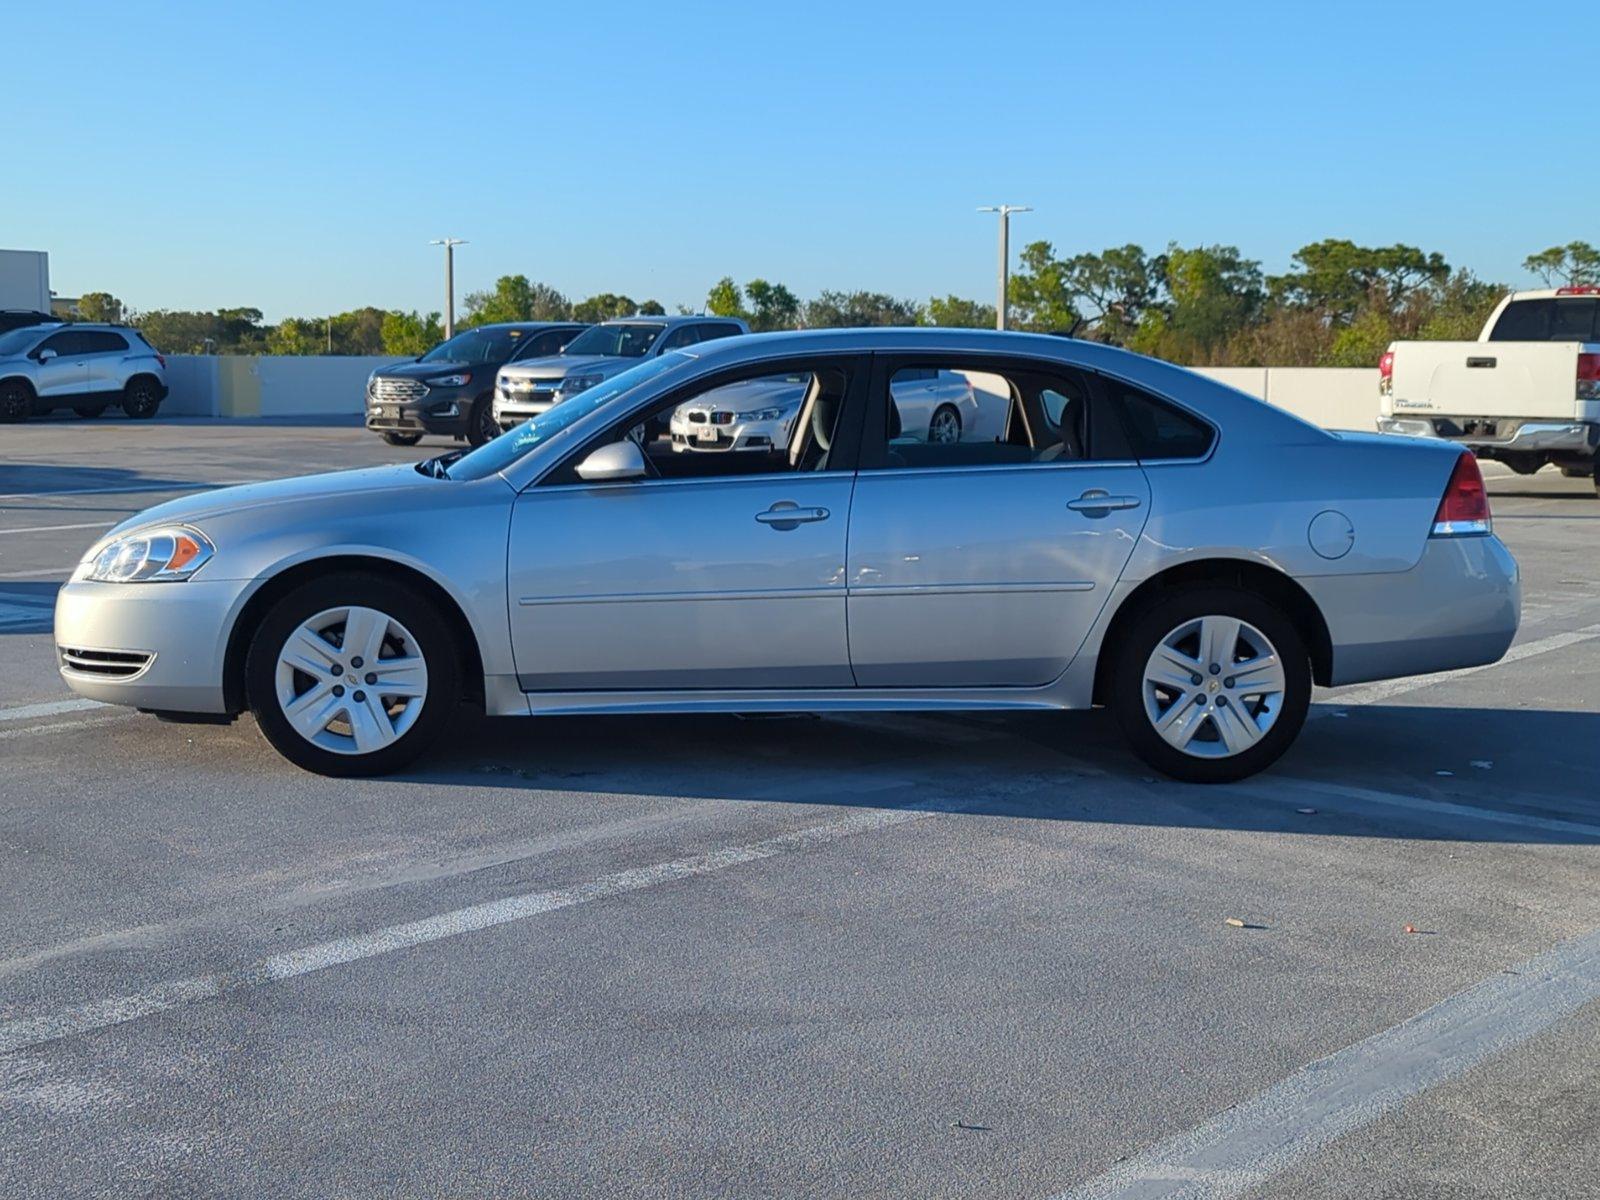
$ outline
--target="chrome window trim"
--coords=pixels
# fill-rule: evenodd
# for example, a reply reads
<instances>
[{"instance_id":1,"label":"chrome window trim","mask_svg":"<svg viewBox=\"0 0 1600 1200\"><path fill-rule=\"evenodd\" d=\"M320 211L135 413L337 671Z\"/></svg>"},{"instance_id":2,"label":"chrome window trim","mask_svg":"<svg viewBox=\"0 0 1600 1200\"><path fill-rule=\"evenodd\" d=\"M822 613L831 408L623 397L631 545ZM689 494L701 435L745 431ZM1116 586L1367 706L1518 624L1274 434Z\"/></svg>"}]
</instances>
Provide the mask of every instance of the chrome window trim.
<instances>
[{"instance_id":1,"label":"chrome window trim","mask_svg":"<svg viewBox=\"0 0 1600 1200\"><path fill-rule=\"evenodd\" d=\"M610 482L579 482L564 484L551 484L540 488L540 492L563 492L577 489L596 490L636 489L642 487L674 487L715 483L753 484L775 480L818 479L853 479L857 473L853 471L808 472L785 470L758 474L732 475L712 475L670 479L643 478Z\"/></svg>"}]
</instances>

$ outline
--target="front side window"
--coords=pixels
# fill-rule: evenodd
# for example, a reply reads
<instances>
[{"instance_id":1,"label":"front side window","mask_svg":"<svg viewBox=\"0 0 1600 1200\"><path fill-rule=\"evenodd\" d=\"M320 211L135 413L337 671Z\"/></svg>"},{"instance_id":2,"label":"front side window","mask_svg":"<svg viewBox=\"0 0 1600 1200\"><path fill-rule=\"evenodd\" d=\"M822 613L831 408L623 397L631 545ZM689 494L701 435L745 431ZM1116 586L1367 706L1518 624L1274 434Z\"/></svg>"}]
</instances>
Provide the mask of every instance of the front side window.
<instances>
[{"instance_id":1,"label":"front side window","mask_svg":"<svg viewBox=\"0 0 1600 1200\"><path fill-rule=\"evenodd\" d=\"M863 465L882 469L1019 466L1125 456L1126 447L1109 433L1097 438L1091 422L1091 397L1086 380L1070 370L1041 370L1026 364L1014 370L952 360L897 364L888 376L888 397L879 397L876 411L881 421L881 448L865 458Z\"/></svg>"},{"instance_id":2,"label":"front side window","mask_svg":"<svg viewBox=\"0 0 1600 1200\"><path fill-rule=\"evenodd\" d=\"M37 347L35 355L47 350L53 351L60 357L80 355L86 352L83 347L83 335L76 331L64 330L54 334Z\"/></svg>"},{"instance_id":3,"label":"front side window","mask_svg":"<svg viewBox=\"0 0 1600 1200\"><path fill-rule=\"evenodd\" d=\"M593 326L569 343L564 353L571 355L599 355L613 357L645 357L666 326L650 323L620 323Z\"/></svg>"}]
</instances>

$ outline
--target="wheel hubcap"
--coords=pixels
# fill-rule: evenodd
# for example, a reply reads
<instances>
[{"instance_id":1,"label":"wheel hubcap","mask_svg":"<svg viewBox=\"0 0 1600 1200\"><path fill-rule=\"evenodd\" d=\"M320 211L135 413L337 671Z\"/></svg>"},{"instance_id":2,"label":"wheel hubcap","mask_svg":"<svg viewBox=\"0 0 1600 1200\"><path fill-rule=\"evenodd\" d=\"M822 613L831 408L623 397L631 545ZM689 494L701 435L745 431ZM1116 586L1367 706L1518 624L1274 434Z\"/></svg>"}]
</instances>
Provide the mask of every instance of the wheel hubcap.
<instances>
[{"instance_id":1,"label":"wheel hubcap","mask_svg":"<svg viewBox=\"0 0 1600 1200\"><path fill-rule=\"evenodd\" d=\"M1255 627L1232 616L1209 615L1184 622L1160 640L1147 661L1142 684L1146 716L1164 740L1184 753L1203 758L1229 758L1259 743L1276 722L1283 706L1286 678L1281 660L1271 641Z\"/></svg>"},{"instance_id":2,"label":"wheel hubcap","mask_svg":"<svg viewBox=\"0 0 1600 1200\"><path fill-rule=\"evenodd\" d=\"M300 624L286 640L278 656L275 678L277 702L292 727L311 744L335 753L360 755L383 749L404 735L418 719L426 700L428 681L426 664L412 635L400 622L376 609L352 606L324 610Z\"/></svg>"},{"instance_id":3,"label":"wheel hubcap","mask_svg":"<svg viewBox=\"0 0 1600 1200\"><path fill-rule=\"evenodd\" d=\"M933 434L933 440L938 443L953 443L959 439L959 424L955 415L947 411L937 414L934 419Z\"/></svg>"}]
</instances>

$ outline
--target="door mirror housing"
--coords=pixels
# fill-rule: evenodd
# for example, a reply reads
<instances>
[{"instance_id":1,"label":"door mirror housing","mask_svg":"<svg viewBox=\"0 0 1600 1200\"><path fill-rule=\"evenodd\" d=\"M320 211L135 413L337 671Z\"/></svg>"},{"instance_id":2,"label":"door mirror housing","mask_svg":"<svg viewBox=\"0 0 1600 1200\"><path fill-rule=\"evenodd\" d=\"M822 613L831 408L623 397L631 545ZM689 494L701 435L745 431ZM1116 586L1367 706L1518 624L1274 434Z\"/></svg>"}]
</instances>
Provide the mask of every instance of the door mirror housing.
<instances>
[{"instance_id":1,"label":"door mirror housing","mask_svg":"<svg viewBox=\"0 0 1600 1200\"><path fill-rule=\"evenodd\" d=\"M631 439L605 445L595 450L576 466L576 473L581 479L591 482L608 482L644 478L649 474L644 456L639 446Z\"/></svg>"},{"instance_id":2,"label":"door mirror housing","mask_svg":"<svg viewBox=\"0 0 1600 1200\"><path fill-rule=\"evenodd\" d=\"M55 349L45 348L36 352L36 360L42 364L58 357L58 353Z\"/></svg>"}]
</instances>

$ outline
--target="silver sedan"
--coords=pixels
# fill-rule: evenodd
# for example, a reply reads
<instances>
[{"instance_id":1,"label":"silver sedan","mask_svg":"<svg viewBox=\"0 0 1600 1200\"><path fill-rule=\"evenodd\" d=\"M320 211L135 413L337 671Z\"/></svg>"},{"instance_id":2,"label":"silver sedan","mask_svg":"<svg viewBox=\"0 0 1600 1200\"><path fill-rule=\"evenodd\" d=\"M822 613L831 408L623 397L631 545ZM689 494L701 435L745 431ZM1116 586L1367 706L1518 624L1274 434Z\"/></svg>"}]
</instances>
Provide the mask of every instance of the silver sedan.
<instances>
[{"instance_id":1,"label":"silver sedan","mask_svg":"<svg viewBox=\"0 0 1600 1200\"><path fill-rule=\"evenodd\" d=\"M250 711L271 743L300 766L334 775L392 771L424 751L467 702L493 715L624 712L1111 709L1136 754L1170 776L1209 783L1240 778L1273 763L1301 731L1314 682L1335 685L1489 663L1504 654L1518 626L1517 566L1494 533L1473 457L1438 441L1323 431L1237 391L1161 362L1085 342L1022 334L882 329L735 337L648 359L480 448L418 463L217 490L159 506L126 521L90 549L57 600L55 631L65 680L79 694L182 718L216 722ZM684 454L641 434L712 391L777 374L797 379L804 393L790 438L757 454ZM892 394L931 371L977 378L1000 405L987 435L940 441L906 428Z\"/></svg>"}]
</instances>

